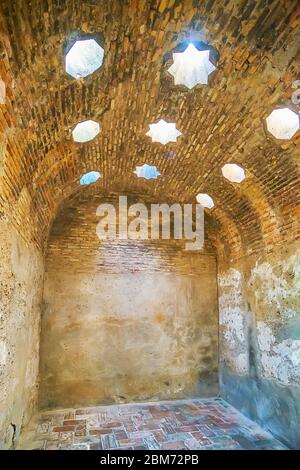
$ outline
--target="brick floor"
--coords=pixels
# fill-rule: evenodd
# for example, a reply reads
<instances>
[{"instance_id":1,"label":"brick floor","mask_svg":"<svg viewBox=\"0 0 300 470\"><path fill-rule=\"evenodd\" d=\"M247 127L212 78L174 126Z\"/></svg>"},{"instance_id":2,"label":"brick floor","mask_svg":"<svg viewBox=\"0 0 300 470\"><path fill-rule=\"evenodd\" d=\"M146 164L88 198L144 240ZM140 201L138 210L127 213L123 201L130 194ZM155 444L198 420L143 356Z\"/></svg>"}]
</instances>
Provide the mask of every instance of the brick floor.
<instances>
[{"instance_id":1,"label":"brick floor","mask_svg":"<svg viewBox=\"0 0 300 470\"><path fill-rule=\"evenodd\" d=\"M240 449L287 449L284 445L277 440L269 433L263 430L255 423L249 420L220 398L213 399L198 399L139 404L103 406L88 408L61 410L41 413L24 434L20 448L27 449L84 449L88 450L115 449L147 449L151 450L162 449Z\"/></svg>"}]
</instances>

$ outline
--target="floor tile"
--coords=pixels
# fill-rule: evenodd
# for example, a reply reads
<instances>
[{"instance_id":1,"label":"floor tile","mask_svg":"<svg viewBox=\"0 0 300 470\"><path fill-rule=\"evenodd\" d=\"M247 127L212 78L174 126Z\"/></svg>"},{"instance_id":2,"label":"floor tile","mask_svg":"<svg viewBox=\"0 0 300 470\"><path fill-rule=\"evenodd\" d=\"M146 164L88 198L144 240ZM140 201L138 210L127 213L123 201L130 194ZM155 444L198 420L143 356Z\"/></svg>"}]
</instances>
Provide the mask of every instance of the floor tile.
<instances>
[{"instance_id":1,"label":"floor tile","mask_svg":"<svg viewBox=\"0 0 300 470\"><path fill-rule=\"evenodd\" d=\"M140 449L147 450L169 449L212 450L245 449L249 450L270 449L287 449L284 445L255 423L246 418L234 408L220 398L214 399L200 399L138 404L102 406L72 410L60 410L42 413L38 416L30 430L30 440L25 434L20 448L35 448L51 450L82 450Z\"/></svg>"}]
</instances>

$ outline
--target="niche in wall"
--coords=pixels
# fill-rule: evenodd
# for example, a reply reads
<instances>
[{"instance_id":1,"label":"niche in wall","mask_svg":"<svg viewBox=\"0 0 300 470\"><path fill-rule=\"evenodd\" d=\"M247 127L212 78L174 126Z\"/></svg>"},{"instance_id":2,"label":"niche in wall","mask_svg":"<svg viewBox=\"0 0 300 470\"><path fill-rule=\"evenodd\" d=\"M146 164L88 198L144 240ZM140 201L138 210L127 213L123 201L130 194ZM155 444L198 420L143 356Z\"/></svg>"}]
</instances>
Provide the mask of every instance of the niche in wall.
<instances>
[{"instance_id":1,"label":"niche in wall","mask_svg":"<svg viewBox=\"0 0 300 470\"><path fill-rule=\"evenodd\" d=\"M148 242L135 240L112 240L100 243L96 233L96 209L100 202L99 196L93 196L73 203L63 210L54 223L47 250L44 295L44 310L42 318L40 378L40 403L42 407L54 407L175 398L191 396L208 396L217 394L218 328L216 274L216 259L211 249L197 254L184 252L178 241L170 240Z\"/></svg>"}]
</instances>

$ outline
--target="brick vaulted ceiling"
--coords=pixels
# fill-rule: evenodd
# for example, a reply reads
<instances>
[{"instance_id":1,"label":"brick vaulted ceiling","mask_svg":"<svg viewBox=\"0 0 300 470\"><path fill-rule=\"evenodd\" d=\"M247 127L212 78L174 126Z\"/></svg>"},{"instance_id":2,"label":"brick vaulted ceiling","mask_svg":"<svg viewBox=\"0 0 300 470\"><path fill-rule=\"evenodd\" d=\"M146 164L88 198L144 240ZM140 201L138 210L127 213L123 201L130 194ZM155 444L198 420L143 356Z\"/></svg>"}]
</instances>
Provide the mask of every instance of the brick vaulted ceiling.
<instances>
[{"instance_id":1,"label":"brick vaulted ceiling","mask_svg":"<svg viewBox=\"0 0 300 470\"><path fill-rule=\"evenodd\" d=\"M111 0L0 0L0 77L6 85L6 102L0 106L1 203L14 224L29 238L43 245L59 206L73 195L82 192L132 192L150 196L160 201L193 202L198 192L208 193L214 199L215 207L209 211L209 218L223 237L227 236L253 251L258 245L278 242L283 238L299 236L299 177L300 131L290 141L279 141L266 134L263 120L279 105L291 106L292 83L299 78L300 50L300 8L298 0ZM218 50L217 70L210 75L208 86L199 85L192 89L174 85L174 81L167 71L172 51L190 41L203 41ZM75 80L64 72L64 48L70 33L81 32L100 33L103 39L104 61L100 69L83 80ZM176 142L165 146L153 142L145 135L149 125L161 118L173 122L182 133ZM71 131L75 124L85 119L94 119L101 124L101 132L92 142L81 144L73 143ZM228 162L238 163L245 168L247 178L240 186L229 182L222 177L221 167ZM151 181L139 179L133 172L136 166L144 163L156 165L162 176ZM89 170L99 170L103 176L92 189L78 186L80 175Z\"/></svg>"}]
</instances>

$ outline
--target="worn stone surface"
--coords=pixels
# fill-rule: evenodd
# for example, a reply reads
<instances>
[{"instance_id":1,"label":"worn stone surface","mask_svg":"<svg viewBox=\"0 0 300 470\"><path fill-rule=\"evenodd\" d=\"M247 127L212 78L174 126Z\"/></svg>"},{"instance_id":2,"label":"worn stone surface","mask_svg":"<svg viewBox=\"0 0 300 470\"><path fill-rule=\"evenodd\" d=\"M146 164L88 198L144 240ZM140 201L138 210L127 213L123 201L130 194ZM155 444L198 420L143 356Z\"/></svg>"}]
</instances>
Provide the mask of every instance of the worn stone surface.
<instances>
[{"instance_id":1,"label":"worn stone surface","mask_svg":"<svg viewBox=\"0 0 300 470\"><path fill-rule=\"evenodd\" d=\"M0 448L8 448L17 442L22 426L26 424L37 404L37 391L39 354L40 306L42 289L43 267L43 260L41 255L34 246L27 247L19 236L10 226L4 218L0 220L0 251L1 259L0 282Z\"/></svg>"},{"instance_id":2,"label":"worn stone surface","mask_svg":"<svg viewBox=\"0 0 300 470\"><path fill-rule=\"evenodd\" d=\"M220 344L221 392L224 397L252 418L258 420L265 427L294 448L300 448L299 424L300 420L300 272L300 250L299 243L293 243L260 258L244 258L229 268L221 272L219 276Z\"/></svg>"},{"instance_id":3,"label":"worn stone surface","mask_svg":"<svg viewBox=\"0 0 300 470\"><path fill-rule=\"evenodd\" d=\"M213 395L217 394L218 332L216 262L213 252L185 253L175 240L151 242L125 240L99 241L96 234L96 209L100 199L90 197L74 204L67 210L63 210L52 229L47 254L41 344L41 378L40 401L42 407L86 405L107 402L116 402L196 395Z\"/></svg>"}]
</instances>

